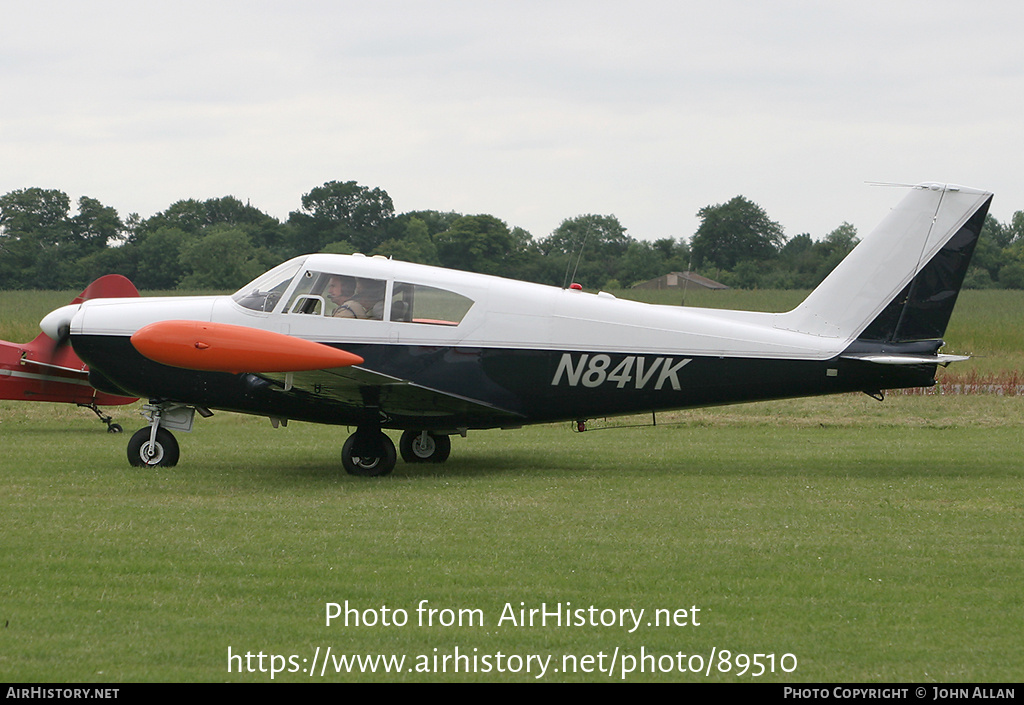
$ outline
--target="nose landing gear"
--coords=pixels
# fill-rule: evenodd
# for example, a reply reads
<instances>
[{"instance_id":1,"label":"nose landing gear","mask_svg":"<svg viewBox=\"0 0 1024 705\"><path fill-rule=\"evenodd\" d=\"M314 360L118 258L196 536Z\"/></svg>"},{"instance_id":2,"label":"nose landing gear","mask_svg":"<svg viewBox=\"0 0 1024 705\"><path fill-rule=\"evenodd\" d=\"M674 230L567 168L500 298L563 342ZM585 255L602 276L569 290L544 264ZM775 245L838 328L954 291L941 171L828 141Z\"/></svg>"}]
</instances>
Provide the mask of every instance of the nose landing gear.
<instances>
[{"instance_id":1,"label":"nose landing gear","mask_svg":"<svg viewBox=\"0 0 1024 705\"><path fill-rule=\"evenodd\" d=\"M140 429L129 440L127 451L128 460L131 465L137 467L172 467L177 464L179 457L179 447L176 439L170 432L162 428L153 427Z\"/></svg>"},{"instance_id":2,"label":"nose landing gear","mask_svg":"<svg viewBox=\"0 0 1024 705\"><path fill-rule=\"evenodd\" d=\"M171 402L152 402L143 406L143 414L151 424L132 435L127 448L128 463L136 467L172 467L177 464L180 454L178 442L168 429L191 431L195 412L197 408ZM212 413L205 409L198 409L203 416L208 416Z\"/></svg>"}]
</instances>

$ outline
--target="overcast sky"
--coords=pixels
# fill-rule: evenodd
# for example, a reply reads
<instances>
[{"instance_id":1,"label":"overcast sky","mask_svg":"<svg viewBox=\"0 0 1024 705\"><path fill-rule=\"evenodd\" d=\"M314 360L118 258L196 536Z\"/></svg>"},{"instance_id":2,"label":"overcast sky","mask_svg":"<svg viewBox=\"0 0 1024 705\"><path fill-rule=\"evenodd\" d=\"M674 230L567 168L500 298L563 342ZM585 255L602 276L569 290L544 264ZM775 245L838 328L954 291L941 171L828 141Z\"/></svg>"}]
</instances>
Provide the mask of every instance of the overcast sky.
<instances>
[{"instance_id":1,"label":"overcast sky","mask_svg":"<svg viewBox=\"0 0 1024 705\"><path fill-rule=\"evenodd\" d=\"M689 237L697 227L697 210L742 195L762 206L790 237L806 231L817 239L847 220L865 236L901 195L896 189L865 186L865 182L947 181L994 190L993 214L1003 222L1024 206L1024 6L1019 0L904 2L606 0L328 0L159 2L0 0L0 193L36 186L94 198L126 215L150 216L180 199L233 195L279 218L300 207L301 195L329 180L350 181L387 190L398 212L423 209L491 214L542 239L567 218L586 213L614 214L635 238Z\"/></svg>"}]
</instances>

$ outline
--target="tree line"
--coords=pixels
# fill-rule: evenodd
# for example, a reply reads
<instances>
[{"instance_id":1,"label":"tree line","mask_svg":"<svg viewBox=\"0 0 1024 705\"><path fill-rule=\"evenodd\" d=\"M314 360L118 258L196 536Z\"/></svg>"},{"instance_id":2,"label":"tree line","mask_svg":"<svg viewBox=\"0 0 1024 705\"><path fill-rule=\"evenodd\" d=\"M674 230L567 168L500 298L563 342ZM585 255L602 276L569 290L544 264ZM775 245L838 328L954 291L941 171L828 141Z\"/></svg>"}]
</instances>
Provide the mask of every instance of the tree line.
<instances>
[{"instance_id":1,"label":"tree line","mask_svg":"<svg viewBox=\"0 0 1024 705\"><path fill-rule=\"evenodd\" d=\"M93 197L81 197L73 214L70 198L62 191L37 188L14 190L0 197L0 289L78 289L105 273L120 273L131 279L140 289L234 289L285 259L312 252L381 254L403 260L562 286L573 280L590 289L626 287L674 271L694 271L730 286L746 288L813 288L858 242L857 230L847 222L817 240L805 233L787 239L781 226L758 205L741 196L699 210L699 228L690 238L634 239L614 215L587 214L565 219L551 234L541 239L488 214L471 215L429 210L397 214L386 190L333 180L302 195L300 207L283 222L232 196L205 200L180 200L145 220L134 213L125 218ZM1024 211L1017 211L1008 224L988 216L965 286L979 288L1024 288Z\"/></svg>"}]
</instances>

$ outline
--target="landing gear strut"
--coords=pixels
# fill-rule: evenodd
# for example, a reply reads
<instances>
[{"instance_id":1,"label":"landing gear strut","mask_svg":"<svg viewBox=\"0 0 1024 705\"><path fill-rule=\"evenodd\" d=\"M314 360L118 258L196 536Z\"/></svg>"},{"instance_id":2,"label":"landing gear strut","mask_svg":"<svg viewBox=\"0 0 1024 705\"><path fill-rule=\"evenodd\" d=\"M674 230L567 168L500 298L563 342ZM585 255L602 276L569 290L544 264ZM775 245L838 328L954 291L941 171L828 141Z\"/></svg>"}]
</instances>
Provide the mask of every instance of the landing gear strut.
<instances>
[{"instance_id":1,"label":"landing gear strut","mask_svg":"<svg viewBox=\"0 0 1024 705\"><path fill-rule=\"evenodd\" d=\"M177 464L180 455L178 443L170 432L162 428L142 428L134 434L129 441L127 452L129 463L136 467L172 467Z\"/></svg>"},{"instance_id":2,"label":"landing gear strut","mask_svg":"<svg viewBox=\"0 0 1024 705\"><path fill-rule=\"evenodd\" d=\"M143 413L149 421L150 425L137 431L129 440L127 451L129 463L136 467L172 467L177 464L180 454L178 442L168 429L191 431L196 408L170 402L160 402L154 401L143 406ZM203 417L212 414L206 409L198 408Z\"/></svg>"},{"instance_id":3,"label":"landing gear strut","mask_svg":"<svg viewBox=\"0 0 1024 705\"><path fill-rule=\"evenodd\" d=\"M77 406L93 411L99 419L107 425L107 433L119 433L123 432L122 426L116 423L112 423L112 418L110 415L104 414L98 407L94 400L89 404L78 403Z\"/></svg>"}]
</instances>

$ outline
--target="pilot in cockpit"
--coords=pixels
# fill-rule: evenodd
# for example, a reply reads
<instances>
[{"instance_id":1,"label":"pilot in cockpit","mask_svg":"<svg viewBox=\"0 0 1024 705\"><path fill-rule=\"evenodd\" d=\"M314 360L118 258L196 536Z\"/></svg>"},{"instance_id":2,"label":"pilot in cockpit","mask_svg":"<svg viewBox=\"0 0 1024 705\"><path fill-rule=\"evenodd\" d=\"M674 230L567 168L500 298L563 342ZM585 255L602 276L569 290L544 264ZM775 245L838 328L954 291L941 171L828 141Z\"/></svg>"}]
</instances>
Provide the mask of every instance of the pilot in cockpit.
<instances>
[{"instance_id":1,"label":"pilot in cockpit","mask_svg":"<svg viewBox=\"0 0 1024 705\"><path fill-rule=\"evenodd\" d=\"M332 276L328 283L327 297L338 305L332 315L338 317L379 320L383 319L386 282L373 279L356 279L354 283L354 293L352 289L352 282L351 278L336 277Z\"/></svg>"},{"instance_id":2,"label":"pilot in cockpit","mask_svg":"<svg viewBox=\"0 0 1024 705\"><path fill-rule=\"evenodd\" d=\"M327 299L334 303L336 307L332 315L338 317L345 316L350 317L354 317L348 310L342 308L343 304L351 299L355 291L356 287L354 278L337 275L329 275L327 285L324 295Z\"/></svg>"}]
</instances>

